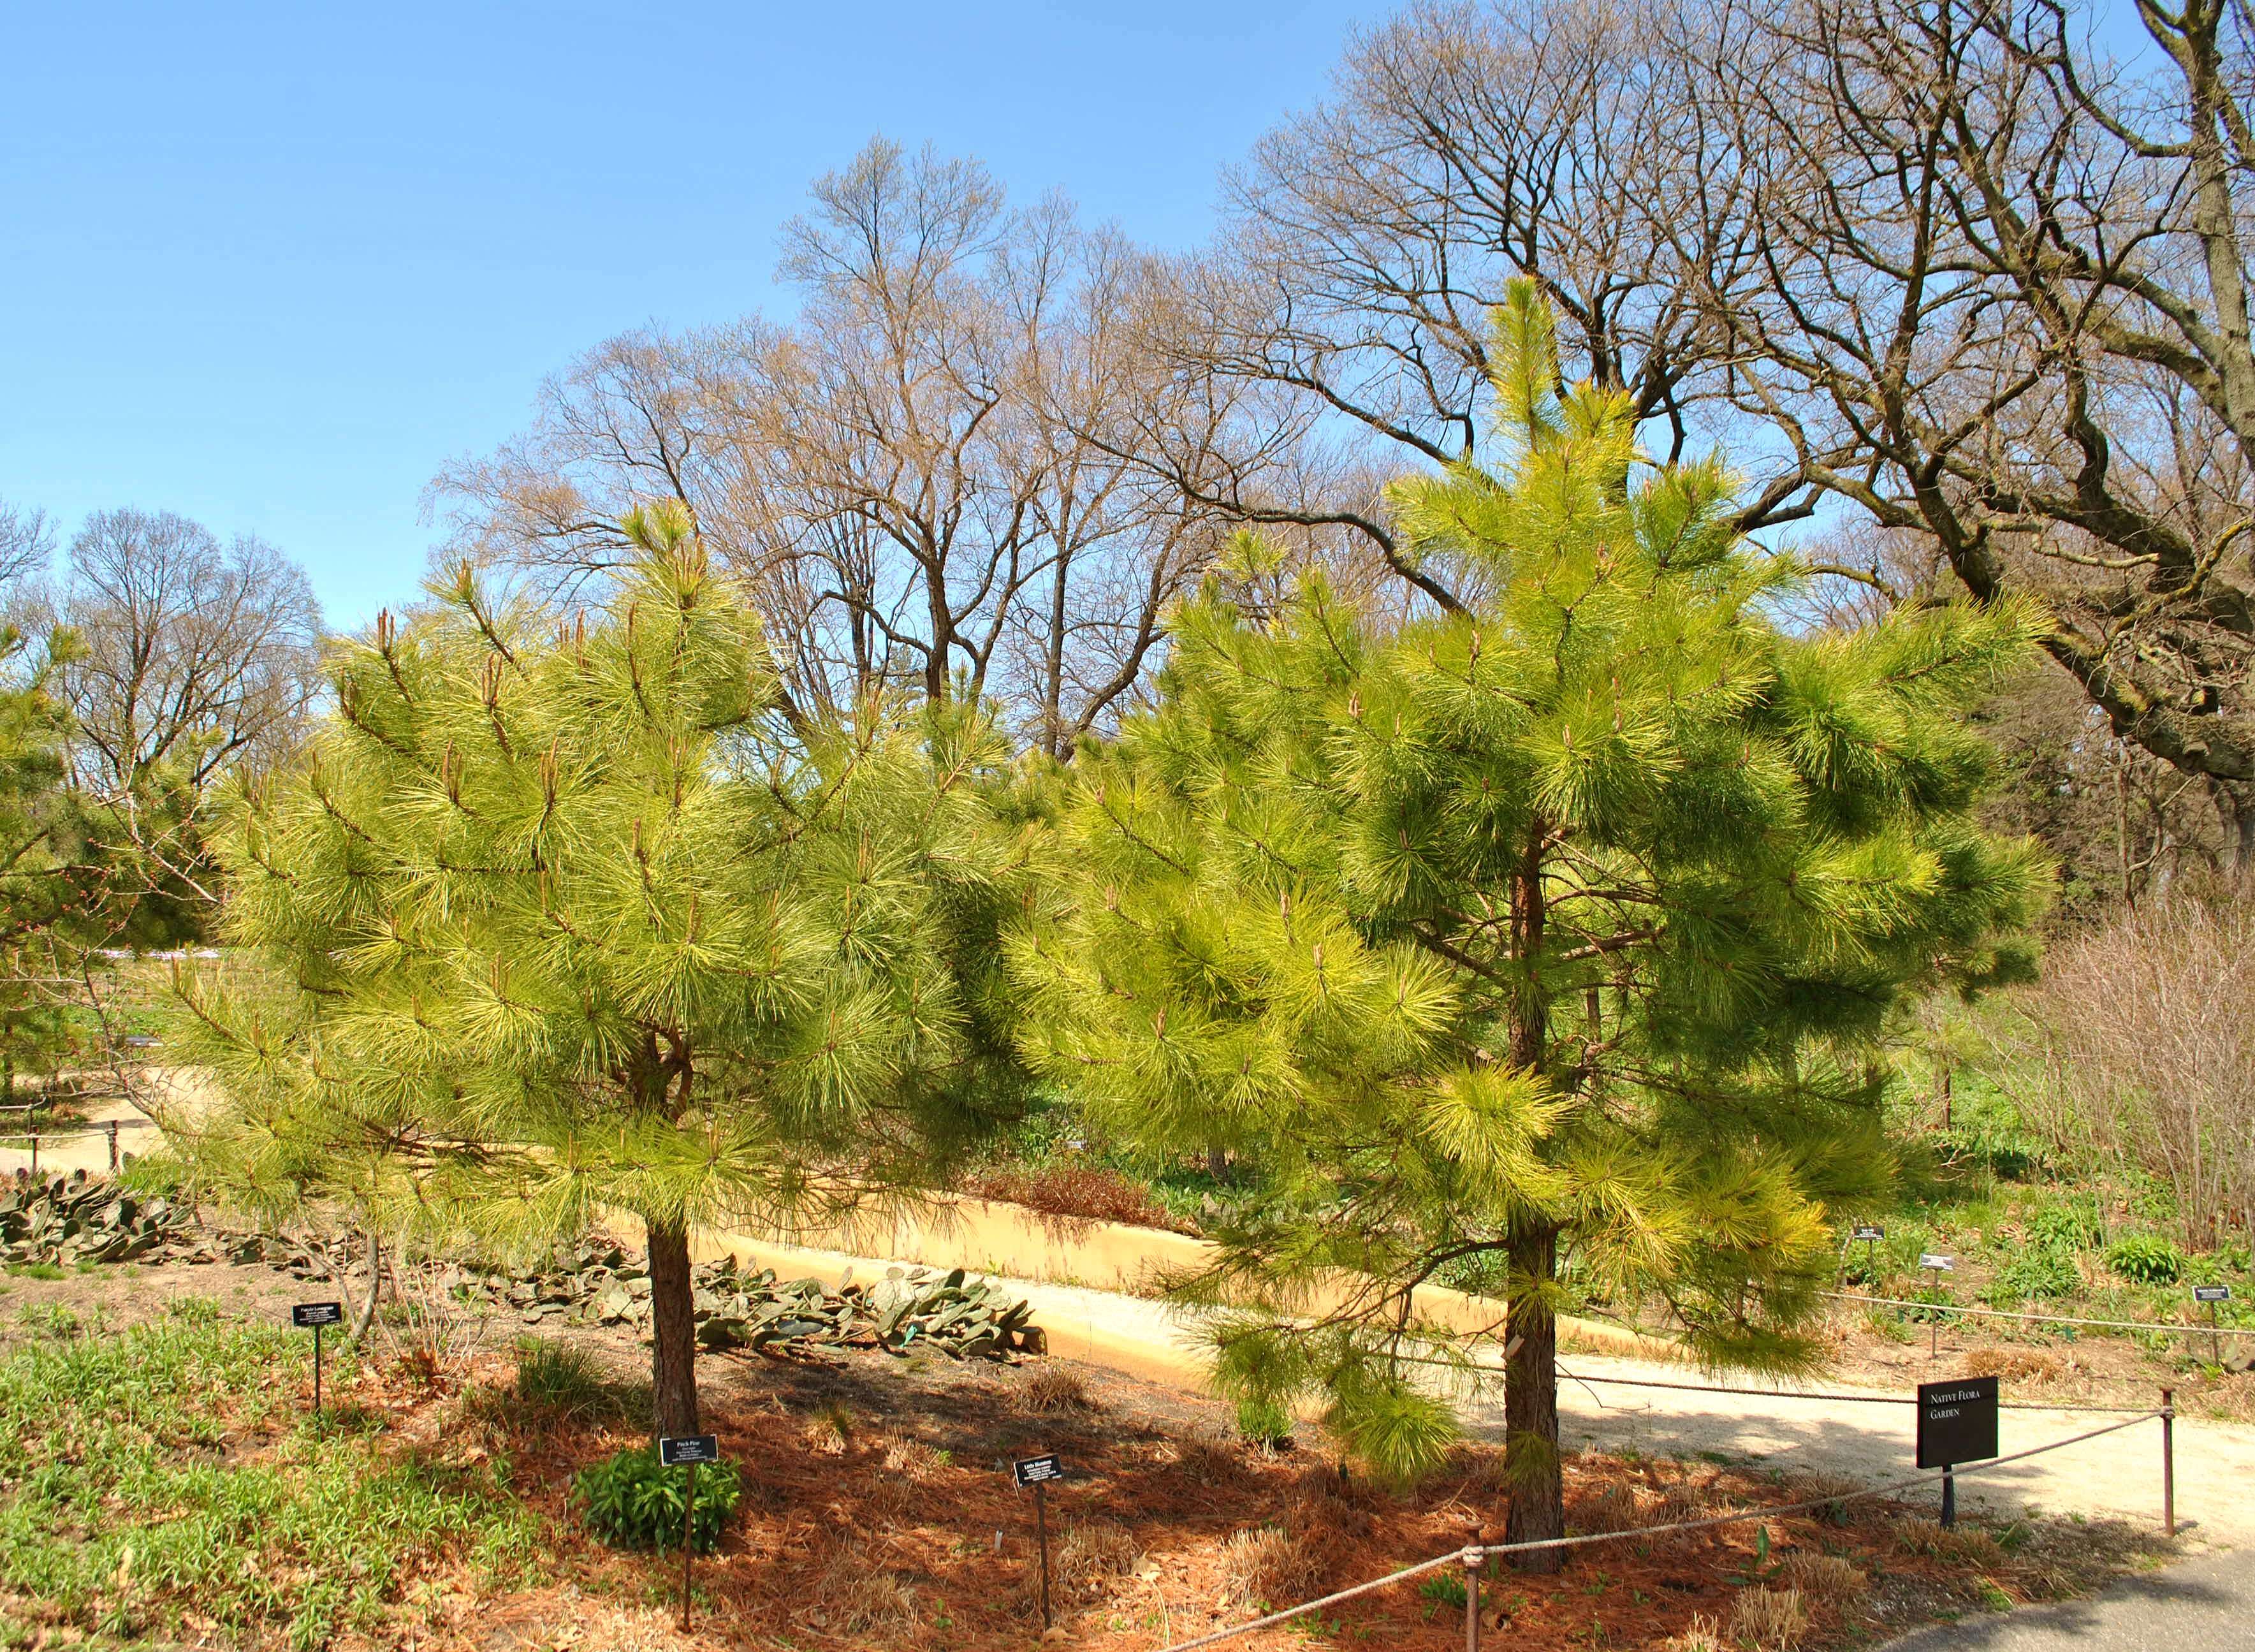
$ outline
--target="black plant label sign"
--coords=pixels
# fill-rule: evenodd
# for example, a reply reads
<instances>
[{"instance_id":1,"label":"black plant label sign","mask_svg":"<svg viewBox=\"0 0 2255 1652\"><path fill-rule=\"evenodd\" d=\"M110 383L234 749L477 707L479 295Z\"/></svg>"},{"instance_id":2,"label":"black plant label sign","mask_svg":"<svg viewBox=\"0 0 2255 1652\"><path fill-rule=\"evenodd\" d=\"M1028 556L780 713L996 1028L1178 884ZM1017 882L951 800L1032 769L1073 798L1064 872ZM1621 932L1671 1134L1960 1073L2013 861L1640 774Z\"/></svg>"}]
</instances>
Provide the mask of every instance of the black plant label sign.
<instances>
[{"instance_id":1,"label":"black plant label sign","mask_svg":"<svg viewBox=\"0 0 2255 1652\"><path fill-rule=\"evenodd\" d=\"M332 1301L293 1304L292 1311L292 1325L299 1329L337 1325L342 1321L342 1308L340 1303Z\"/></svg>"},{"instance_id":2,"label":"black plant label sign","mask_svg":"<svg viewBox=\"0 0 2255 1652\"><path fill-rule=\"evenodd\" d=\"M1059 1456L1052 1453L1014 1461L1012 1466L1015 1484L1022 1488L1061 1479L1064 1472Z\"/></svg>"},{"instance_id":3,"label":"black plant label sign","mask_svg":"<svg viewBox=\"0 0 2255 1652\"><path fill-rule=\"evenodd\" d=\"M671 1466L718 1462L717 1436L708 1434L697 1436L661 1438L659 1444L662 1466Z\"/></svg>"}]
</instances>

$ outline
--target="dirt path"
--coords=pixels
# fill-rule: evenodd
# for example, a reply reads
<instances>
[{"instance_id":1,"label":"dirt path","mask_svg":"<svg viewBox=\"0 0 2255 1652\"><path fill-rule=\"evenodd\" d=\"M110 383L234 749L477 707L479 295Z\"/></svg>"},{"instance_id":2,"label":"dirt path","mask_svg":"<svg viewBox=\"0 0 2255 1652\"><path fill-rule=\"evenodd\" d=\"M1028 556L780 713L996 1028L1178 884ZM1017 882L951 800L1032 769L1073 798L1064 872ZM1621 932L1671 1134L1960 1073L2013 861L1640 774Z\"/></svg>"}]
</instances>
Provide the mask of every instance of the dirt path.
<instances>
[{"instance_id":1,"label":"dirt path","mask_svg":"<svg viewBox=\"0 0 2255 1652\"><path fill-rule=\"evenodd\" d=\"M2245 1652L2255 1646L2255 1583L2240 1555L2223 1553L2195 1557L2154 1573L2118 1582L2091 1598L2026 1608L2001 1616L1930 1626L1888 1644L1887 1652Z\"/></svg>"},{"instance_id":2,"label":"dirt path","mask_svg":"<svg viewBox=\"0 0 2255 1652\"><path fill-rule=\"evenodd\" d=\"M1561 1425L1568 1442L1682 1458L1708 1453L1812 1469L1873 1483L1915 1476L1913 1406L1817 1397L1722 1395L1567 1380L1563 1374L1675 1382L1707 1381L1681 1367L1586 1354L1562 1358ZM2157 1526L2163 1512L2160 1424L2150 1421L2076 1445L1960 1478L1960 1502L2007 1517L2031 1508L2055 1514L2112 1515ZM2175 1504L2181 1529L2214 1541L2255 1541L2255 1428L2180 1417L2174 1427ZM2029 1409L2003 1412L1999 1444L2006 1455L2121 1420L2104 1414ZM1467 1411L1477 1424L1500 1429L1500 1398L1473 1400Z\"/></svg>"},{"instance_id":3,"label":"dirt path","mask_svg":"<svg viewBox=\"0 0 2255 1652\"><path fill-rule=\"evenodd\" d=\"M1704 1455L1839 1475L1868 1484L1915 1477L1912 1404L1876 1403L1810 1395L1716 1394L1630 1384L1716 1381L1729 1387L1760 1388L1746 1379L1707 1379L1688 1367L1579 1351L1562 1355L1561 1424L1566 1444L1682 1459ZM1959 1495L1963 1507L2008 1518L2032 1508L2048 1513L2120 1516L2158 1528L2162 1515L2160 1424L2152 1420L2077 1445L1960 1478ZM1055 1353L1141 1377L1202 1388L1204 1363L1195 1327L1156 1302L1104 1290L1007 1280L1033 1303ZM2181 1530L2214 1542L2255 1542L2255 1427L2181 1417L2175 1422L2175 1502ZM2111 1415L2048 1409L2005 1411L1999 1444L2006 1455L2119 1420ZM1458 1396L1474 1432L1500 1438L1503 1426L1500 1370L1497 1381ZM776 1246L773 1260L826 1258L834 1269L844 1258ZM856 1258L854 1269L882 1270L886 1262Z\"/></svg>"}]
</instances>

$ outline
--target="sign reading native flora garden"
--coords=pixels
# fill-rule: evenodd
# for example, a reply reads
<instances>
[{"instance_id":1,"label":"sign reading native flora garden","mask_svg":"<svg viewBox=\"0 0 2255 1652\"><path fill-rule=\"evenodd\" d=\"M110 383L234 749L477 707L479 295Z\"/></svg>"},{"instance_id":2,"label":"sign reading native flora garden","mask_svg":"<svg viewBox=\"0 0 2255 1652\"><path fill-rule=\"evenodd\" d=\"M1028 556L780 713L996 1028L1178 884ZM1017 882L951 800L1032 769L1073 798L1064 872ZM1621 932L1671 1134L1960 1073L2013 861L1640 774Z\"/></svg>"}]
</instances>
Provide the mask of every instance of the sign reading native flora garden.
<instances>
[{"instance_id":1,"label":"sign reading native flora garden","mask_svg":"<svg viewBox=\"0 0 2255 1652\"><path fill-rule=\"evenodd\" d=\"M1940 1468L1994 1458L1999 1452L1999 1379L1994 1376L1967 1377L1918 1386L1918 1410L1916 1465L1921 1468Z\"/></svg>"}]
</instances>

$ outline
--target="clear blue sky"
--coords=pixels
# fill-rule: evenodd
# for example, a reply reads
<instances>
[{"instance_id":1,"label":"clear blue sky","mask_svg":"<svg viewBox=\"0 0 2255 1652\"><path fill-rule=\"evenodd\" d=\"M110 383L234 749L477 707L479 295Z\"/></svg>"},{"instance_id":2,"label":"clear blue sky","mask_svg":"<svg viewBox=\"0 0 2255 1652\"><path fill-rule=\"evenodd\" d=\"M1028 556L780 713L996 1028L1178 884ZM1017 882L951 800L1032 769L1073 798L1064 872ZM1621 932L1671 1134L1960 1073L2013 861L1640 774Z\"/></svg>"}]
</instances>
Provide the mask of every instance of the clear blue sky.
<instances>
[{"instance_id":1,"label":"clear blue sky","mask_svg":"<svg viewBox=\"0 0 2255 1652\"><path fill-rule=\"evenodd\" d=\"M874 134L982 158L1016 193L1064 187L1089 215L1164 245L1195 242L1209 225L1218 171L1281 115L1318 97L1351 24L1388 11L1380 0L1161 0L1063 4L797 4L786 5L11 5L1 34L11 67L0 124L0 501L46 510L67 536L88 510L124 504L181 511L221 533L257 532L306 565L334 624L352 627L413 593L433 533L420 520L423 486L447 459L490 447L523 425L539 379L608 334L650 322L683 327L775 306L774 235L816 174L843 164Z\"/></svg>"}]
</instances>

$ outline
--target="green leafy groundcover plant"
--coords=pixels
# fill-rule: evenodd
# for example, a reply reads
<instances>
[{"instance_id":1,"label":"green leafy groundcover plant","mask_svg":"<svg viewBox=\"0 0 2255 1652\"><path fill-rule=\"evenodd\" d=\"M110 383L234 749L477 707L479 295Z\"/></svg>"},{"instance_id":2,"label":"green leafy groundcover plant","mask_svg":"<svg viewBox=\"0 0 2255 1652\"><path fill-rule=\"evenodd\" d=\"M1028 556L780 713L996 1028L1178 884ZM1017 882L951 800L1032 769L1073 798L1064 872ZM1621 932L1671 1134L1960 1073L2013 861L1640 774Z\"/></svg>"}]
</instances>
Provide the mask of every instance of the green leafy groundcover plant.
<instances>
[{"instance_id":1,"label":"green leafy groundcover plant","mask_svg":"<svg viewBox=\"0 0 2255 1652\"><path fill-rule=\"evenodd\" d=\"M297 1380L310 1359L307 1339L285 1329L225 1320L210 1303L186 1303L165 1318L120 1331L87 1330L58 1317L0 1364L0 1616L28 1609L34 1621L126 1641L173 1638L192 1611L232 1642L285 1639L292 1648L320 1648L346 1631L376 1627L414 1578L466 1552L486 1578L507 1584L537 1550L538 1524L492 1467L458 1468L385 1446L379 1436L308 1424L300 1410ZM228 1443L277 1431L280 1438L240 1461L222 1455Z\"/></svg>"},{"instance_id":2,"label":"green leafy groundcover plant","mask_svg":"<svg viewBox=\"0 0 2255 1652\"><path fill-rule=\"evenodd\" d=\"M2104 1258L2108 1269L2121 1277L2148 1285L2164 1285L2177 1282L2188 1264L2182 1254L2167 1238L2150 1234L2132 1234L2121 1238L2105 1250Z\"/></svg>"},{"instance_id":3,"label":"green leafy groundcover plant","mask_svg":"<svg viewBox=\"0 0 2255 1652\"><path fill-rule=\"evenodd\" d=\"M589 1529L615 1546L664 1551L678 1545L683 1525L688 1470L662 1467L654 1446L628 1447L579 1472L573 1487ZM708 1553L716 1549L721 1531L741 1495L741 1474L735 1463L725 1459L699 1467L690 1542L696 1551Z\"/></svg>"}]
</instances>

